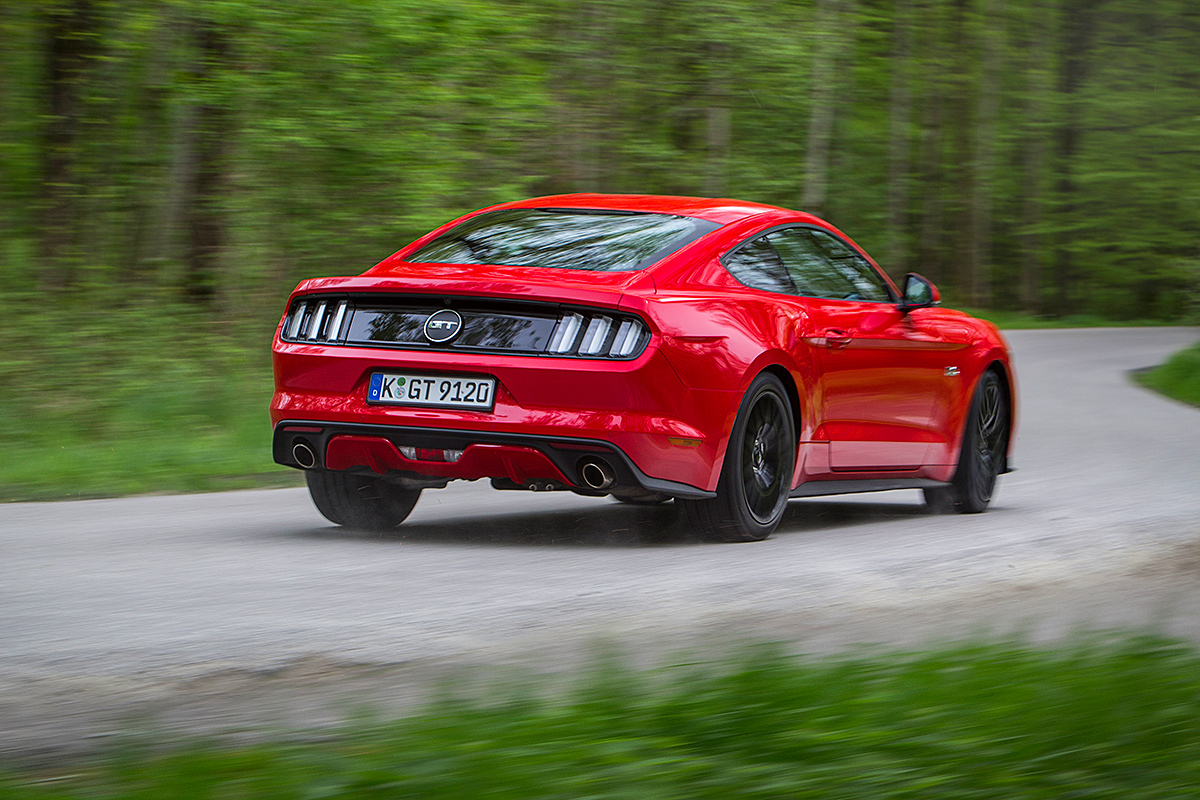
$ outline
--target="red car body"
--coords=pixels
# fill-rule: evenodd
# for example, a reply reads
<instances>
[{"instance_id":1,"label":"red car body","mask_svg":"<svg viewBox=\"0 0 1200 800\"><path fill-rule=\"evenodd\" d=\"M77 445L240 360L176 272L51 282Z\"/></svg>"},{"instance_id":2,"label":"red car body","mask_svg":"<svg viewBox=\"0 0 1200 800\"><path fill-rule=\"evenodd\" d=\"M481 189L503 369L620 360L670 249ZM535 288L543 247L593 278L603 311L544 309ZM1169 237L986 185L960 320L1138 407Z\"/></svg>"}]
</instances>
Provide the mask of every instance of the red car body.
<instances>
[{"instance_id":1,"label":"red car body","mask_svg":"<svg viewBox=\"0 0 1200 800\"><path fill-rule=\"evenodd\" d=\"M408 487L436 486L446 479L494 478L500 487L567 488L582 492L704 500L717 495L740 406L758 375L769 374L786 392L794 430L788 487L791 496L906 487L933 489L952 484L963 458L963 441L977 388L987 372L1000 384L1007 420L994 473L1007 471L1016 393L1008 348L993 324L936 305L936 289L926 303L911 304L862 249L825 221L804 213L741 201L649 196L568 195L509 203L474 212L433 231L356 277L306 279L294 291L274 339L275 394L271 405L276 462L310 469L390 476ZM345 341L345 333L286 340L289 314L323 301L340 318L376 301L396 299L451 309L498 303L554 313L606 314L643 325L649 339L633 358L556 357L546 352L449 351L428 344L383 347ZM475 216L501 210L550 208L652 213L703 221L707 232L645 268L620 271L410 261L410 256ZM799 296L743 285L722 260L755 237L790 228L826 232L870 264L887 289L887 302ZM492 408L468 409L375 403L367 399L372 376L379 373L494 377ZM603 480L585 481L581 466L594 456L607 470Z\"/></svg>"}]
</instances>

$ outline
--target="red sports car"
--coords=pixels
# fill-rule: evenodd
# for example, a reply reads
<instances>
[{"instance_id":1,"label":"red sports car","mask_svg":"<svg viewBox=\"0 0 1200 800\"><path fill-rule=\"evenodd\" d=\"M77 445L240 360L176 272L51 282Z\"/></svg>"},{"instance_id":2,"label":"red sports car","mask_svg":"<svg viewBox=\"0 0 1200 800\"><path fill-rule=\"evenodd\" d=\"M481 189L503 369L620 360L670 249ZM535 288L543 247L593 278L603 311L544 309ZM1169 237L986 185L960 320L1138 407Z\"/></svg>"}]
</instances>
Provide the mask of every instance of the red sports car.
<instances>
[{"instance_id":1,"label":"red sports car","mask_svg":"<svg viewBox=\"0 0 1200 800\"><path fill-rule=\"evenodd\" d=\"M582 194L538 198L481 209L436 229L357 277L306 279L293 292L274 338L273 452L277 463L304 469L315 506L332 522L353 527L391 528L405 520L423 490L444 487L450 480L488 478L496 489L565 490L641 504L673 499L687 521L713 539L737 541L764 539L776 528L791 497L920 487L931 506L977 513L987 508L998 475L1008 470L1016 393L1007 345L992 324L940 307L937 289L920 275L908 274L900 291L862 249L827 222L805 213L727 199Z\"/></svg>"}]
</instances>

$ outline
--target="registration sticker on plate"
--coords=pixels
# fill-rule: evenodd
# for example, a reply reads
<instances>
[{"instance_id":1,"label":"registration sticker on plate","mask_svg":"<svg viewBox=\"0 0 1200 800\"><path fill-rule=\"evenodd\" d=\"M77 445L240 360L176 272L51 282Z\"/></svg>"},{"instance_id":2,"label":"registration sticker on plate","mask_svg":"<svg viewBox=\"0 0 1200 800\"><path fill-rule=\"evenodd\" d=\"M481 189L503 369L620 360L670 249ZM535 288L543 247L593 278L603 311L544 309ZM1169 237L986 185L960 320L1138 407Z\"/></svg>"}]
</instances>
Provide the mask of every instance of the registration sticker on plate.
<instances>
[{"instance_id":1,"label":"registration sticker on plate","mask_svg":"<svg viewBox=\"0 0 1200 800\"><path fill-rule=\"evenodd\" d=\"M490 411L494 405L495 378L432 375L403 373L374 373L371 377L368 393L368 402L375 403Z\"/></svg>"}]
</instances>

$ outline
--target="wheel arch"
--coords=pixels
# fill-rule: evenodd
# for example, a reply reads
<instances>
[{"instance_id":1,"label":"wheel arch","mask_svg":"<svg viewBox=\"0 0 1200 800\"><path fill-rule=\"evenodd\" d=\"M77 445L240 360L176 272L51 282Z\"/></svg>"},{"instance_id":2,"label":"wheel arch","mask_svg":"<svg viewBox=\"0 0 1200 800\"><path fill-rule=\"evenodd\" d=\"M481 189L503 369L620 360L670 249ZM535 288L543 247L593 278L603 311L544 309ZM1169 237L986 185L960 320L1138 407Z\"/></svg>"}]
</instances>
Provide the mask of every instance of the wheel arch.
<instances>
[{"instance_id":1,"label":"wheel arch","mask_svg":"<svg viewBox=\"0 0 1200 800\"><path fill-rule=\"evenodd\" d=\"M739 398L730 423L730 429L724 436L719 453L719 468L714 486L718 485L724 473L726 456L736 420L736 416L745 397L745 393L758 377L764 374L770 374L777 378L783 386L791 413L794 427L795 449L795 463L799 463L799 450L802 439L802 422L804 418L804 408L800 394L799 385L792 371L776 360L758 364L755 369L747 370L743 385L743 391Z\"/></svg>"},{"instance_id":2,"label":"wheel arch","mask_svg":"<svg viewBox=\"0 0 1200 800\"><path fill-rule=\"evenodd\" d=\"M770 373L779 379L784 387L792 414L797 451L798 451L802 428L803 412L798 387L793 374L784 365L773 363L764 367L754 377L763 373ZM752 383L754 378L750 378Z\"/></svg>"},{"instance_id":3,"label":"wheel arch","mask_svg":"<svg viewBox=\"0 0 1200 800\"><path fill-rule=\"evenodd\" d=\"M973 399L981 382L989 372L997 374L1009 411L1009 428L1004 450L1006 461L1006 467L1015 428L1015 385L1010 366L1002 355L994 351L982 355L970 370L970 386L961 394L956 402L958 409L954 414L950 429L952 437L952 448L949 453L950 463L957 465L960 460Z\"/></svg>"}]
</instances>

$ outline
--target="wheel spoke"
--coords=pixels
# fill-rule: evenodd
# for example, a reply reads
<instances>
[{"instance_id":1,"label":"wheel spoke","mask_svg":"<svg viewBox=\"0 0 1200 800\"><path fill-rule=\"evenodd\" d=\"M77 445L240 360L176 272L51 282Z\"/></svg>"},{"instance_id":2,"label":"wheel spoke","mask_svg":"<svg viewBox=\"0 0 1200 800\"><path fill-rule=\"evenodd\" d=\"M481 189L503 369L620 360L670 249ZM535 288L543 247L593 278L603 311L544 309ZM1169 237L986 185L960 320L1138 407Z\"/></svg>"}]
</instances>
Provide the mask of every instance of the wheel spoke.
<instances>
[{"instance_id":1,"label":"wheel spoke","mask_svg":"<svg viewBox=\"0 0 1200 800\"><path fill-rule=\"evenodd\" d=\"M981 399L979 428L984 437L989 439L999 424L999 395L998 388L993 384L988 384Z\"/></svg>"},{"instance_id":2,"label":"wheel spoke","mask_svg":"<svg viewBox=\"0 0 1200 800\"><path fill-rule=\"evenodd\" d=\"M994 377L989 377L982 388L976 413L974 458L975 464L970 480L972 490L976 497L987 503L993 492L1000 462L998 452L1002 444L1007 423L1005 402L999 385Z\"/></svg>"},{"instance_id":3,"label":"wheel spoke","mask_svg":"<svg viewBox=\"0 0 1200 800\"><path fill-rule=\"evenodd\" d=\"M766 519L775 511L783 490L786 456L782 446L784 421L781 416L781 411L772 397L761 397L753 407L748 418L741 449L742 461L742 483L748 508L757 519Z\"/></svg>"}]
</instances>

